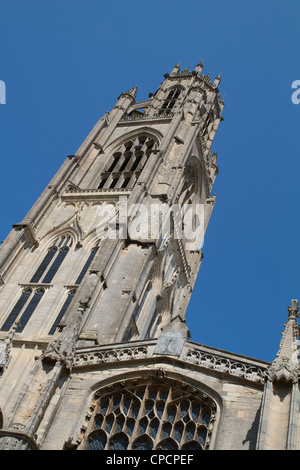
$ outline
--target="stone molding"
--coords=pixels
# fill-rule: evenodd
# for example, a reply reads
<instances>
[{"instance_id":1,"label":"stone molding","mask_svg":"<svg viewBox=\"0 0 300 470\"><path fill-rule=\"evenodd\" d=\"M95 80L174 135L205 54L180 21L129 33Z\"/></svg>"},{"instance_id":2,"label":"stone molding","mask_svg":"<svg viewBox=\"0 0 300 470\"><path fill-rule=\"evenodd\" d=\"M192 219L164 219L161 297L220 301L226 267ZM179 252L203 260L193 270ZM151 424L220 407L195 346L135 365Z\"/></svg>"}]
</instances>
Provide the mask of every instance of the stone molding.
<instances>
[{"instance_id":1,"label":"stone molding","mask_svg":"<svg viewBox=\"0 0 300 470\"><path fill-rule=\"evenodd\" d=\"M298 383L299 377L299 367L291 363L290 359L287 357L280 357L273 362L271 367L268 369L267 374L268 379L272 382L287 382Z\"/></svg>"},{"instance_id":2,"label":"stone molding","mask_svg":"<svg viewBox=\"0 0 300 470\"><path fill-rule=\"evenodd\" d=\"M241 358L229 357L230 353L222 355L206 348L194 347L191 342L186 341L178 360L192 364L200 367L209 370L243 379L258 384L263 384L265 381L267 368L271 364L265 363L258 365L256 361L249 359L245 361ZM103 364L110 364L118 362L138 360L143 360L153 358L157 361L158 355L154 354L157 340L136 342L133 344L129 343L102 347L97 346L84 349L79 349L75 352L73 365L73 369L84 367L95 366ZM160 356L163 357L168 356L168 354Z\"/></svg>"},{"instance_id":3,"label":"stone molding","mask_svg":"<svg viewBox=\"0 0 300 470\"><path fill-rule=\"evenodd\" d=\"M171 113L163 113L159 114L159 113L152 115L129 116L127 116L121 119L120 122L121 123L133 121L150 121L169 120L173 118L175 114L174 112L169 112Z\"/></svg>"},{"instance_id":4,"label":"stone molding","mask_svg":"<svg viewBox=\"0 0 300 470\"><path fill-rule=\"evenodd\" d=\"M83 353L76 353L74 360L74 368L77 367L88 365L117 362L124 361L132 360L143 359L148 357L148 346L141 346L139 347L129 347L122 349L118 349L96 350L95 352Z\"/></svg>"},{"instance_id":5,"label":"stone molding","mask_svg":"<svg viewBox=\"0 0 300 470\"><path fill-rule=\"evenodd\" d=\"M212 354L196 349L189 349L186 353L183 359L187 362L198 365L207 369L231 375L258 383L264 384L266 373L266 369L264 368L231 359L225 356Z\"/></svg>"}]
</instances>

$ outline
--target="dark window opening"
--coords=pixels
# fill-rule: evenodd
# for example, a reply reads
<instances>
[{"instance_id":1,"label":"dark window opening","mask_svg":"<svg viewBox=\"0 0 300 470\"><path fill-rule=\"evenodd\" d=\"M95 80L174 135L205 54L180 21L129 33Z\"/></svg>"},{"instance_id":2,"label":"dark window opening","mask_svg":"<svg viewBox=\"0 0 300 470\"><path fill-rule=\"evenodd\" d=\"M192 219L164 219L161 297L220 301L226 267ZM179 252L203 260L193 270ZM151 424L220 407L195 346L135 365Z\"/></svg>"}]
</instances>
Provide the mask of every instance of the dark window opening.
<instances>
[{"instance_id":1,"label":"dark window opening","mask_svg":"<svg viewBox=\"0 0 300 470\"><path fill-rule=\"evenodd\" d=\"M88 259L85 264L83 268L76 281L75 284L79 284L81 283L91 264L96 254L98 249L96 248L91 251L91 252Z\"/></svg>"},{"instance_id":2,"label":"dark window opening","mask_svg":"<svg viewBox=\"0 0 300 470\"><path fill-rule=\"evenodd\" d=\"M25 291L24 290L19 299L1 328L2 331L9 331L10 329L13 325L27 302L32 292L31 288L26 290Z\"/></svg>"},{"instance_id":3,"label":"dark window opening","mask_svg":"<svg viewBox=\"0 0 300 470\"><path fill-rule=\"evenodd\" d=\"M180 88L176 88L172 90L171 90L168 95L163 104L161 109L160 114L165 113L170 113L174 107L177 100L180 94L181 90Z\"/></svg>"},{"instance_id":4,"label":"dark window opening","mask_svg":"<svg viewBox=\"0 0 300 470\"><path fill-rule=\"evenodd\" d=\"M125 178L123 182L121 187L123 188L127 188L129 185L131 178L132 177L128 177L126 178Z\"/></svg>"},{"instance_id":5,"label":"dark window opening","mask_svg":"<svg viewBox=\"0 0 300 470\"><path fill-rule=\"evenodd\" d=\"M131 171L135 171L139 165L141 161L143 156L143 152L136 152L135 161L134 161L132 166L130 170Z\"/></svg>"},{"instance_id":6,"label":"dark window opening","mask_svg":"<svg viewBox=\"0 0 300 470\"><path fill-rule=\"evenodd\" d=\"M102 189L107 181L107 178L102 178L100 184L99 183L98 189Z\"/></svg>"},{"instance_id":7,"label":"dark window opening","mask_svg":"<svg viewBox=\"0 0 300 470\"><path fill-rule=\"evenodd\" d=\"M51 266L48 271L42 282L45 283L50 283L54 277L68 253L68 248L64 248L59 251L59 252Z\"/></svg>"},{"instance_id":8,"label":"dark window opening","mask_svg":"<svg viewBox=\"0 0 300 470\"><path fill-rule=\"evenodd\" d=\"M113 155L113 160L108 170L106 171L111 172L112 172L120 160L120 159L122 155L122 153L118 152Z\"/></svg>"},{"instance_id":9,"label":"dark window opening","mask_svg":"<svg viewBox=\"0 0 300 470\"><path fill-rule=\"evenodd\" d=\"M50 248L47 254L37 270L33 277L31 278L30 283L35 283L39 282L39 281L46 270L50 264L57 251L57 248L55 247L51 248Z\"/></svg>"},{"instance_id":10,"label":"dark window opening","mask_svg":"<svg viewBox=\"0 0 300 470\"><path fill-rule=\"evenodd\" d=\"M69 292L68 296L59 313L48 334L52 336L55 332L59 324L66 312L70 304L74 297L75 293L75 291L71 291L73 292Z\"/></svg>"},{"instance_id":11,"label":"dark window opening","mask_svg":"<svg viewBox=\"0 0 300 470\"><path fill-rule=\"evenodd\" d=\"M32 299L25 310L20 319L20 324L16 331L18 332L22 332L32 315L44 294L44 290L40 290L36 291Z\"/></svg>"},{"instance_id":12,"label":"dark window opening","mask_svg":"<svg viewBox=\"0 0 300 470\"><path fill-rule=\"evenodd\" d=\"M113 179L110 185L110 188L115 188L118 182L119 178L117 177Z\"/></svg>"}]
</instances>

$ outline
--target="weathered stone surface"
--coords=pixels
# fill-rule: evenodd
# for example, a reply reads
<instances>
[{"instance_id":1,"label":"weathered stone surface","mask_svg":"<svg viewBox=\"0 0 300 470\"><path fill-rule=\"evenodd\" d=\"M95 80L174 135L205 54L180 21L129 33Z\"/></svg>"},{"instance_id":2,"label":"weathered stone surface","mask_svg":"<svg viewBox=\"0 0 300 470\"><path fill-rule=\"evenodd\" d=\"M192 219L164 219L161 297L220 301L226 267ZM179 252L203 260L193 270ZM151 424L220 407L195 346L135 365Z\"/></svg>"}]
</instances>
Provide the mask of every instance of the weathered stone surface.
<instances>
[{"instance_id":1,"label":"weathered stone surface","mask_svg":"<svg viewBox=\"0 0 300 470\"><path fill-rule=\"evenodd\" d=\"M210 149L225 105L218 91L220 75L212 82L209 75L202 75L202 62L192 71L176 66L148 101L136 102L137 87L121 94L112 110L101 118L75 154L69 156L38 200L21 223L14 224L12 231L0 248L0 449L14 450L33 449L53 450L121 447L125 448L212 449L298 448L298 420L299 400L297 355L290 351L298 336L298 302L293 300L278 356L272 364L191 342L185 314L203 256L201 243L194 243L199 226L203 237L216 200L210 193L218 171L217 154ZM183 222L174 208L185 205L201 206L201 223L194 217L191 223L193 237L182 230ZM144 220L157 222L146 231L140 215L144 209L148 211ZM129 217L124 217L125 206L130 208ZM14 328L15 319L21 323ZM108 204L111 211L105 215Z\"/></svg>"}]
</instances>

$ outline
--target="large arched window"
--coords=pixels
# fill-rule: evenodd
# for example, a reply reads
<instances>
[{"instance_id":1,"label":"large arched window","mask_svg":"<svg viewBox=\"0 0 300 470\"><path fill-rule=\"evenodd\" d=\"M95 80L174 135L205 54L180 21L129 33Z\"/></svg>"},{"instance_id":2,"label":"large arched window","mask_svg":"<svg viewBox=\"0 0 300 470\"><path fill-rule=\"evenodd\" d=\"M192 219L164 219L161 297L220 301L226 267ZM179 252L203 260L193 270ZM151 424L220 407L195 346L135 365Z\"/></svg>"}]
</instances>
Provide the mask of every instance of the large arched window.
<instances>
[{"instance_id":1,"label":"large arched window","mask_svg":"<svg viewBox=\"0 0 300 470\"><path fill-rule=\"evenodd\" d=\"M125 142L112 156L109 162L107 168L102 174L99 182L98 189L120 189L133 188L147 161L152 151L156 149L157 145L155 141L151 136L141 135Z\"/></svg>"},{"instance_id":2,"label":"large arched window","mask_svg":"<svg viewBox=\"0 0 300 470\"><path fill-rule=\"evenodd\" d=\"M186 384L179 385L168 381L158 384L146 382L128 388L121 384L116 384L112 392L107 389L97 393L91 407L93 414L89 419L85 433L81 450L197 450L208 449L216 412L216 404L211 398Z\"/></svg>"},{"instance_id":3,"label":"large arched window","mask_svg":"<svg viewBox=\"0 0 300 470\"><path fill-rule=\"evenodd\" d=\"M54 244L50 247L46 255L30 281L30 283L50 283L54 277L68 253L69 250L72 245L72 240L71 236L67 235L68 236L63 236L56 240Z\"/></svg>"}]
</instances>

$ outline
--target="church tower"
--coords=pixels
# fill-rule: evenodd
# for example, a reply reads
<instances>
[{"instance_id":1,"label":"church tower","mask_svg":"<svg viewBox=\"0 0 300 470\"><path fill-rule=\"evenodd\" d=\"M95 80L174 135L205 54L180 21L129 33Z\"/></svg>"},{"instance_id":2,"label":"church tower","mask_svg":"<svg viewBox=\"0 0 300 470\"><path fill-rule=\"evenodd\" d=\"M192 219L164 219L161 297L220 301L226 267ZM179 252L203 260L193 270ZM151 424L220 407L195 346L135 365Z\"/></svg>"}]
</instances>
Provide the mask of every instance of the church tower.
<instances>
[{"instance_id":1,"label":"church tower","mask_svg":"<svg viewBox=\"0 0 300 470\"><path fill-rule=\"evenodd\" d=\"M263 394L265 363L191 342L185 314L203 255L201 250L205 231L215 203L212 187L218 171L217 156L211 148L224 105L219 91L220 75L212 81L208 75L203 75L201 63L192 71L175 66L148 100L136 102L137 86L121 94L113 108L100 119L74 156L70 155L22 222L16 224L0 248L0 449L101 450L193 450L215 448L251 448L255 446L258 424L257 414ZM241 397L241 403L234 405L236 396Z\"/></svg>"}]
</instances>

